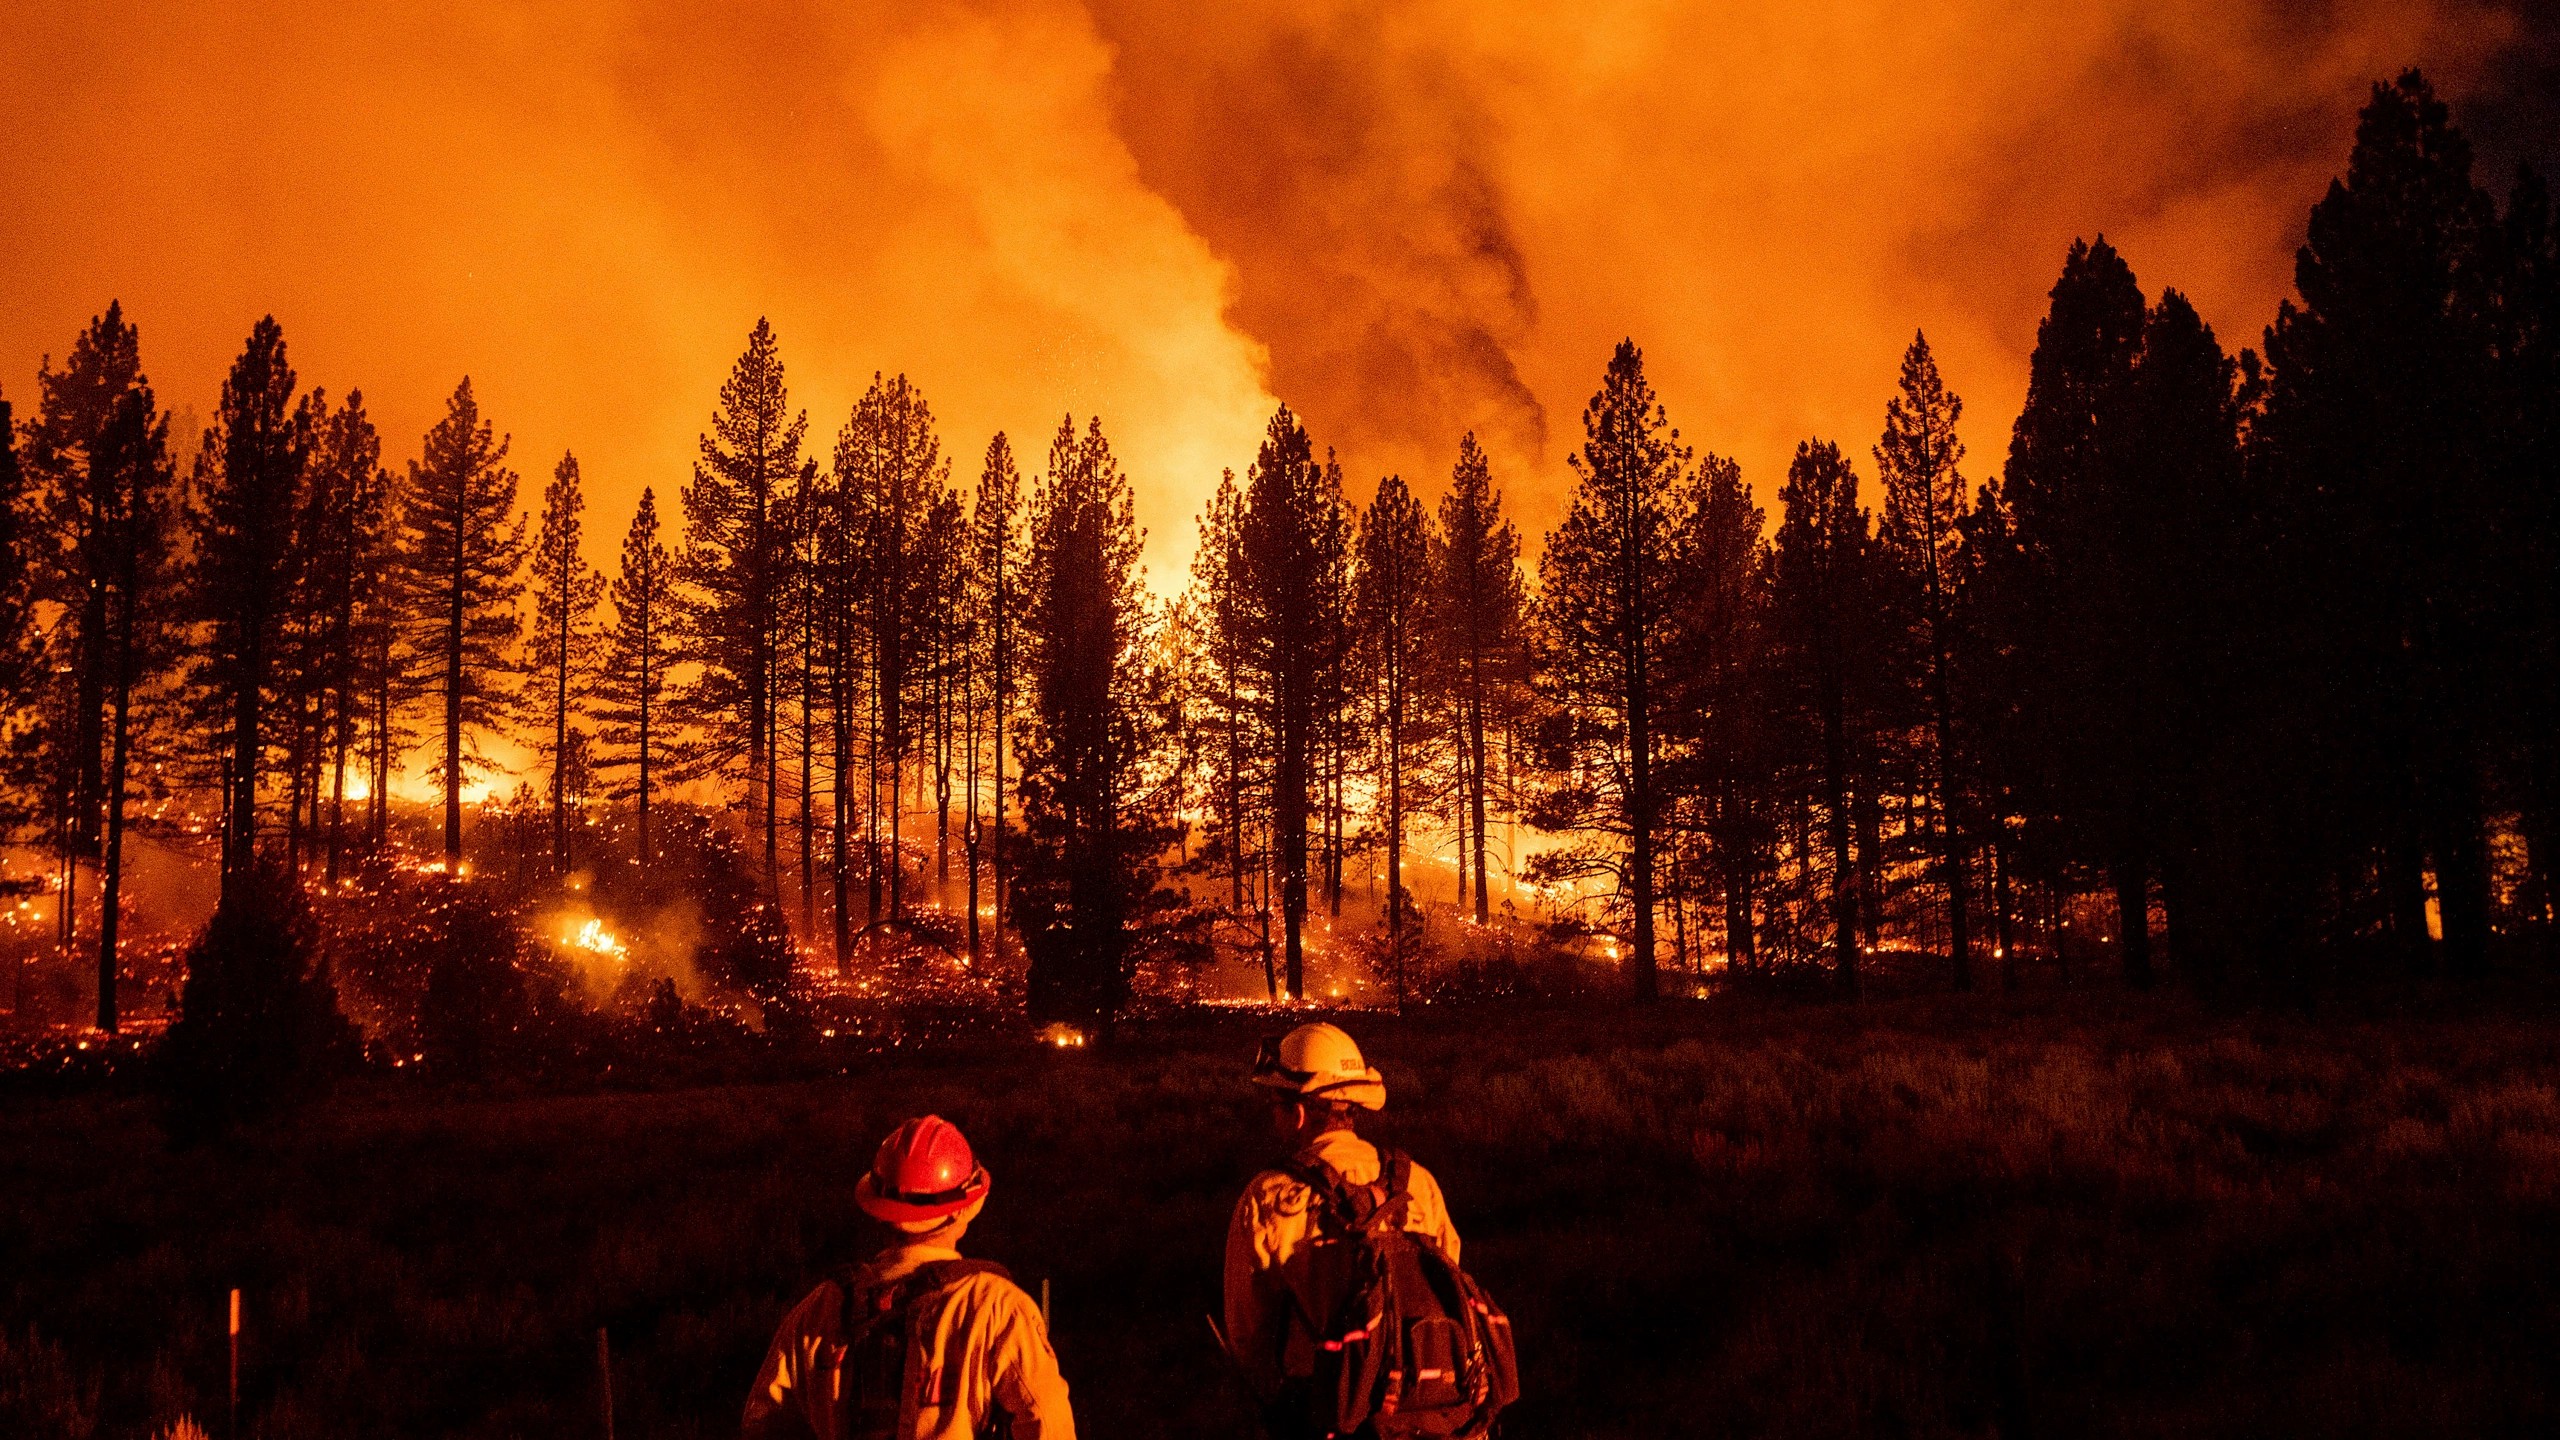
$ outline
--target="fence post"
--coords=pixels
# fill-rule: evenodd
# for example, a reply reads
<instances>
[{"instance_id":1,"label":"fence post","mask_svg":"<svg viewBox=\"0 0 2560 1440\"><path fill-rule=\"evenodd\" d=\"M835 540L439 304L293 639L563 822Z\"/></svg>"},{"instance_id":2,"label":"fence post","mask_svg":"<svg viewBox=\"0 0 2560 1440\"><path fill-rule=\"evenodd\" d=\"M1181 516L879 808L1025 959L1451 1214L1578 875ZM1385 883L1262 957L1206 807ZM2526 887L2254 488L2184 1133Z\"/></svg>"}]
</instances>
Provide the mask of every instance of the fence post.
<instances>
[{"instance_id":1,"label":"fence post","mask_svg":"<svg viewBox=\"0 0 2560 1440\"><path fill-rule=\"evenodd\" d=\"M614 1440L613 1389L607 1328L599 1326L596 1339L596 1352L599 1377L604 1440Z\"/></svg>"}]
</instances>

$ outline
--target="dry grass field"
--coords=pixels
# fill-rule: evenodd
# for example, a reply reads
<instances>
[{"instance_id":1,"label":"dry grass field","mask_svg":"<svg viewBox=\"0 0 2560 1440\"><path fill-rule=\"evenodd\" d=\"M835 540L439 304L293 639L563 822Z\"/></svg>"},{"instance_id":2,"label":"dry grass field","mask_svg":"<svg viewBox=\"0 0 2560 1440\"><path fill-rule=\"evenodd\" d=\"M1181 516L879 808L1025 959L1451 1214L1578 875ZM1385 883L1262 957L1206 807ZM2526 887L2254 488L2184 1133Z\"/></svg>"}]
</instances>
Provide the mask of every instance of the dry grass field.
<instances>
[{"instance_id":1,"label":"dry grass field","mask_svg":"<svg viewBox=\"0 0 2560 1440\"><path fill-rule=\"evenodd\" d=\"M2545 1004L2421 996L2407 1009L2274 1018L2104 993L2019 1000L1908 999L1851 1007L1739 1003L1352 1018L1394 1087L1381 1130L1442 1175L1476 1271L1518 1320L1528 1393L1505 1432L1516 1436L2551 1434L2560 1423L2560 1032ZM1242 1434L1242 1412L1207 1338L1225 1211L1265 1144L1237 1081L1266 1015L1143 1026L1115 1053L964 1050L812 1080L576 1094L351 1092L278 1132L172 1153L142 1102L109 1094L13 1098L0 1132L0 1433L31 1438L154 1435L183 1411L222 1427L224 1292L245 1291L244 1435L270 1437L599 1435L594 1332L612 1334L617 1434L651 1440L726 1434L771 1324L826 1266L872 1242L849 1197L876 1137L905 1113L934 1109L964 1124L996 1178L973 1248L1053 1286L1056 1337L1087 1434L1106 1437Z\"/></svg>"}]
</instances>

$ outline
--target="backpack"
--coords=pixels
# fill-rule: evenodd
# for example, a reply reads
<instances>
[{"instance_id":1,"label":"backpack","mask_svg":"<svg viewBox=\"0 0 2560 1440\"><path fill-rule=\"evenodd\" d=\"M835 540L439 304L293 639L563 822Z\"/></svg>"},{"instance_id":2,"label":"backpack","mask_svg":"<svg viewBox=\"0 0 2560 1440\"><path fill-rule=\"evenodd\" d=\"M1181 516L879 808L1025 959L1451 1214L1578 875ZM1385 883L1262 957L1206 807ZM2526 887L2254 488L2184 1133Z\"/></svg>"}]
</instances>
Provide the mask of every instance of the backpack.
<instances>
[{"instance_id":1,"label":"backpack","mask_svg":"<svg viewBox=\"0 0 2560 1440\"><path fill-rule=\"evenodd\" d=\"M1379 1181L1353 1187L1331 1165L1294 1163L1286 1171L1312 1189L1337 1244L1309 1247L1305 1300L1296 1318L1314 1340L1315 1370L1311 1385L1289 1387L1280 1400L1282 1429L1315 1437L1374 1437L1378 1440L1465 1440L1490 1434L1500 1411L1519 1397L1511 1324L1501 1308L1431 1240L1403 1229L1410 1207L1411 1160L1401 1152L1382 1150Z\"/></svg>"},{"instance_id":2,"label":"backpack","mask_svg":"<svg viewBox=\"0 0 2560 1440\"><path fill-rule=\"evenodd\" d=\"M992 1274L1010 1281L1006 1268L988 1260L956 1259L926 1263L894 1281L861 1286L850 1270L836 1278L840 1294L839 1330L841 1349L837 1357L832 1396L840 1421L837 1433L860 1440L891 1440L901 1433L902 1418L925 1405L949 1403L927 1392L940 1383L940 1377L918 1371L919 1392L907 1393L908 1356L925 1306L971 1275Z\"/></svg>"}]
</instances>

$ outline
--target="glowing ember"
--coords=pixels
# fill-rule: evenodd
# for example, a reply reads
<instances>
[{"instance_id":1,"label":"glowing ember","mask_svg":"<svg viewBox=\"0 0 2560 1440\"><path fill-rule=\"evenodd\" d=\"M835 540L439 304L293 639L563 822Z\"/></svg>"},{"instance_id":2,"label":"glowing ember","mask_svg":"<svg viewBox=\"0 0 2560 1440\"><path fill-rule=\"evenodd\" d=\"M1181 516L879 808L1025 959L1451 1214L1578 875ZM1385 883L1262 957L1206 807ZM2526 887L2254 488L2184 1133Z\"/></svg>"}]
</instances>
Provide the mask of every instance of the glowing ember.
<instances>
[{"instance_id":1,"label":"glowing ember","mask_svg":"<svg viewBox=\"0 0 2560 1440\"><path fill-rule=\"evenodd\" d=\"M1086 1045L1087 1037L1082 1031L1061 1022L1054 1022L1039 1031L1038 1038L1041 1042L1060 1049L1080 1048Z\"/></svg>"}]
</instances>

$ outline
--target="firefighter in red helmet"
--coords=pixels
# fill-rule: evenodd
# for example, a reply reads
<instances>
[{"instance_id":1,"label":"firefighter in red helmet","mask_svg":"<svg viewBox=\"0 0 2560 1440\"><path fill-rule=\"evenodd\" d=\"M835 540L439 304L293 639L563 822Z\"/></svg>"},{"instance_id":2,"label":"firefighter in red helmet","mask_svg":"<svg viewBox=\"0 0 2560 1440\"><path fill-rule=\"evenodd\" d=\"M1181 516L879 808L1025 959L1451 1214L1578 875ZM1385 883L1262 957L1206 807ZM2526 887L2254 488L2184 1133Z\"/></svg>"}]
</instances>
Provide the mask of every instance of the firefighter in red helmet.
<instances>
[{"instance_id":1,"label":"firefighter in red helmet","mask_svg":"<svg viewBox=\"0 0 2560 1440\"><path fill-rule=\"evenodd\" d=\"M1072 1440L1074 1430L1067 1393L1038 1308L999 1265L961 1257L957 1244L986 1201L991 1179L956 1126L929 1114L904 1123L884 1141L855 1191L857 1205L896 1232L873 1258L823 1282L785 1318L757 1375L742 1421L746 1440L961 1440L1004 1433L1018 1440Z\"/></svg>"}]
</instances>

